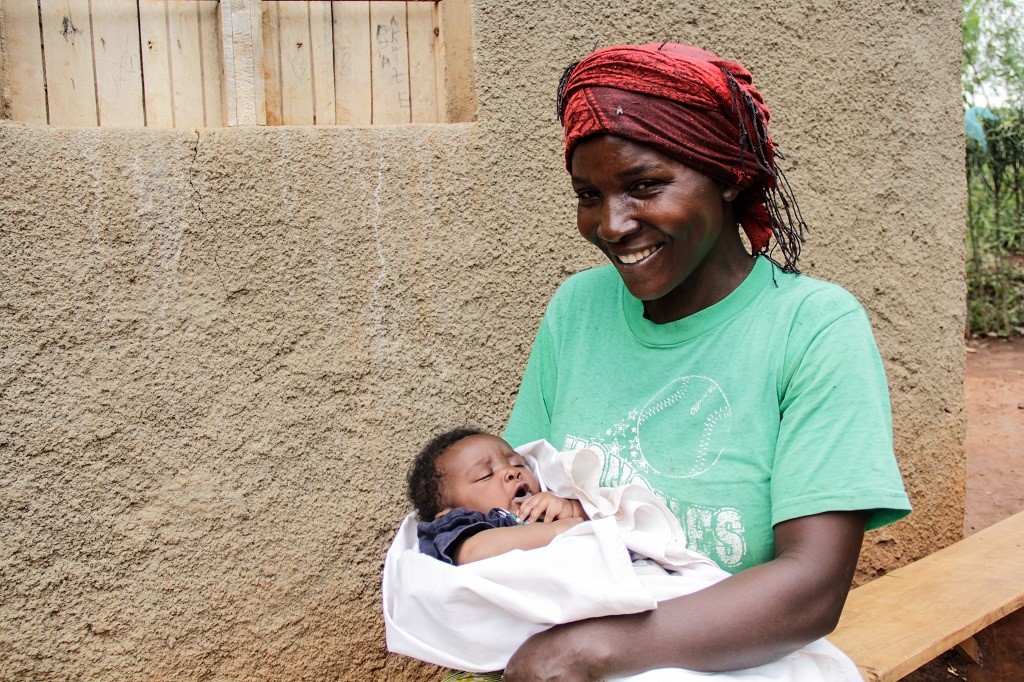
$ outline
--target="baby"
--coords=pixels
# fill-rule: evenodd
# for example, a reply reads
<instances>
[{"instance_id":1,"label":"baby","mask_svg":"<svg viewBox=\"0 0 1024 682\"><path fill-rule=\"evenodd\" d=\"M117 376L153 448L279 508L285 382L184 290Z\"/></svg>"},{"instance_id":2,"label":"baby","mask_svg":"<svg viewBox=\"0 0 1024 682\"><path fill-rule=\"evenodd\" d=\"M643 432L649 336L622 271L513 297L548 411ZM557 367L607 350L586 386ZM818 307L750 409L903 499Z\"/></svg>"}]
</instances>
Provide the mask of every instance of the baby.
<instances>
[{"instance_id":1,"label":"baby","mask_svg":"<svg viewBox=\"0 0 1024 682\"><path fill-rule=\"evenodd\" d=\"M710 559L687 548L680 522L657 496L645 486L629 485L606 488L598 485L604 455L590 448L560 452L543 440L523 445L518 454L502 439L473 429L461 428L435 436L415 459L408 476L408 493L417 511L405 517L385 560L382 589L388 650L458 670L500 671L525 640L557 623L649 611L662 601L691 594L730 577ZM715 680L795 682L848 682L862 679L851 660L825 640L817 640L789 656L755 669L713 675ZM617 679L703 682L709 675L672 667ZM540 492L540 479L551 492Z\"/></svg>"},{"instance_id":2,"label":"baby","mask_svg":"<svg viewBox=\"0 0 1024 682\"><path fill-rule=\"evenodd\" d=\"M460 565L499 555L515 549L526 550L546 546L558 535L588 519L579 501L560 497L549 492L541 492L538 480L524 458L500 438L472 428L459 428L438 435L429 442L414 460L408 476L408 494L420 518L417 528L420 552L451 564Z\"/></svg>"}]
</instances>

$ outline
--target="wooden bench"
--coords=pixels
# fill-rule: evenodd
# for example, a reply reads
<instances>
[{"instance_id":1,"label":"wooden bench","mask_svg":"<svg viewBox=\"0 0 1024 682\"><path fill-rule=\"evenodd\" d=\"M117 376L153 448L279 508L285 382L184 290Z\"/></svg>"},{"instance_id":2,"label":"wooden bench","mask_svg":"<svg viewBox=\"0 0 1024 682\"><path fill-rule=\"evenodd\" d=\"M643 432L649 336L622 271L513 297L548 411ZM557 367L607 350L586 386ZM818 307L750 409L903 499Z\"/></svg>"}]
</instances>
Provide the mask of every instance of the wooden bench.
<instances>
[{"instance_id":1,"label":"wooden bench","mask_svg":"<svg viewBox=\"0 0 1024 682\"><path fill-rule=\"evenodd\" d=\"M899 680L955 646L980 665L981 675L971 675L968 679L1024 680L1024 511L949 546L851 591L836 631L828 638L855 661L868 682L887 682Z\"/></svg>"}]
</instances>

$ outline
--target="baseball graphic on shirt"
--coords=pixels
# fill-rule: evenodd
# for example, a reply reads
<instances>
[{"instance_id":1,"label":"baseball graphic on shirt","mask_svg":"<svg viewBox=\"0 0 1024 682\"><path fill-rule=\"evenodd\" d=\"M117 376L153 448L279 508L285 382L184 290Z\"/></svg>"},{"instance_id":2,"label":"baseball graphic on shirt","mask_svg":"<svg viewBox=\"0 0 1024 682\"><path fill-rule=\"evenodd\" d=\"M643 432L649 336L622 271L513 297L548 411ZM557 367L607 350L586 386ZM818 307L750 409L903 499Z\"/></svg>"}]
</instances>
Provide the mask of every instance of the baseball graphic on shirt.
<instances>
[{"instance_id":1,"label":"baseball graphic on shirt","mask_svg":"<svg viewBox=\"0 0 1024 682\"><path fill-rule=\"evenodd\" d=\"M706 472L716 464L728 441L731 430L732 411L728 400L720 386L708 377L692 375L676 379L658 391L636 415L635 427L636 431L632 448L641 468L671 478L690 478Z\"/></svg>"}]
</instances>

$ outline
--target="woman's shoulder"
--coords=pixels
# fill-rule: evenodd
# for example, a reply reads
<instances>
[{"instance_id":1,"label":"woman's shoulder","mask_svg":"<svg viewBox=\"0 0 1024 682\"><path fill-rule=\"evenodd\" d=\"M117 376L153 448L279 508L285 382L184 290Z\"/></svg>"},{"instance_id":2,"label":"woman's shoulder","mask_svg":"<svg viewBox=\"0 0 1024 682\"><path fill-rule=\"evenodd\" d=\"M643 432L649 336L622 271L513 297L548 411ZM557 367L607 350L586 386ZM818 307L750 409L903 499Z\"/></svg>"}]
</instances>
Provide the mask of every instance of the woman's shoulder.
<instances>
[{"instance_id":1,"label":"woman's shoulder","mask_svg":"<svg viewBox=\"0 0 1024 682\"><path fill-rule=\"evenodd\" d=\"M622 281L618 273L610 263L580 271L570 276L559 285L552 299L552 306L569 305L576 307L582 301L600 304L609 299L616 299L621 295Z\"/></svg>"},{"instance_id":2,"label":"woman's shoulder","mask_svg":"<svg viewBox=\"0 0 1024 682\"><path fill-rule=\"evenodd\" d=\"M558 292L572 292L578 290L592 291L596 289L607 289L617 291L621 278L613 265L605 264L580 271L568 277L558 288Z\"/></svg>"},{"instance_id":3,"label":"woman's shoulder","mask_svg":"<svg viewBox=\"0 0 1024 682\"><path fill-rule=\"evenodd\" d=\"M792 308L795 314L801 317L816 317L837 318L853 312L863 311L863 307L856 296L839 284L804 274L785 273L776 268L774 273L775 285L766 287L770 297L776 299L778 304Z\"/></svg>"},{"instance_id":4,"label":"woman's shoulder","mask_svg":"<svg viewBox=\"0 0 1024 682\"><path fill-rule=\"evenodd\" d=\"M871 319L865 308L852 293L839 284L802 274L796 275L776 271L777 287L767 286L767 299L775 302L764 307L761 313L770 317L777 332L784 336L785 356L791 360L803 358L807 349L815 346L832 355L841 355L853 347L864 349L875 348Z\"/></svg>"}]
</instances>

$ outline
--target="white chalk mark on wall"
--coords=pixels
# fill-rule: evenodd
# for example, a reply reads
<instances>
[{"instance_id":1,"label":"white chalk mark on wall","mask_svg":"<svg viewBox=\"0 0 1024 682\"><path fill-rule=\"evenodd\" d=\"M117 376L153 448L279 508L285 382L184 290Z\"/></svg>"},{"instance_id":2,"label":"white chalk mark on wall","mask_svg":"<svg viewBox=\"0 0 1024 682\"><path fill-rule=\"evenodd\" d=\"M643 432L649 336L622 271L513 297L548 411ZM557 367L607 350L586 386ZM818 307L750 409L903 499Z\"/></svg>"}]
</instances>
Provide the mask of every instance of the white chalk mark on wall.
<instances>
[{"instance_id":1,"label":"white chalk mark on wall","mask_svg":"<svg viewBox=\"0 0 1024 682\"><path fill-rule=\"evenodd\" d=\"M108 332L111 302L116 300L114 280L108 264L108 254L103 242L103 222L101 216L102 185L101 180L101 173L102 163L96 147L94 143L88 147L87 152L89 162L91 186L91 207L89 221L92 246L91 251L96 256L96 261L92 268L97 278L103 278L106 284L107 295L104 299L107 309L102 316L102 332Z\"/></svg>"},{"instance_id":2,"label":"white chalk mark on wall","mask_svg":"<svg viewBox=\"0 0 1024 682\"><path fill-rule=\"evenodd\" d=\"M375 251L380 265L380 270L374 281L373 290L370 306L373 319L374 363L380 363L384 358L386 341L383 328L384 306L381 291L388 276L388 272L380 232L380 226L382 210L382 190L384 179L385 161L384 136L378 136L378 152L379 162L377 180L374 192L374 216L372 224Z\"/></svg>"},{"instance_id":3,"label":"white chalk mark on wall","mask_svg":"<svg viewBox=\"0 0 1024 682\"><path fill-rule=\"evenodd\" d=\"M172 200L171 179L164 164L153 164L141 172L145 184L141 187L142 197L139 216L140 228L146 236L139 245L147 259L156 257L152 266L148 300L150 337L165 336L170 330L168 326L169 309L180 292L180 282L178 276L178 265L182 249L183 235L189 228L189 220L180 218L178 204Z\"/></svg>"}]
</instances>

